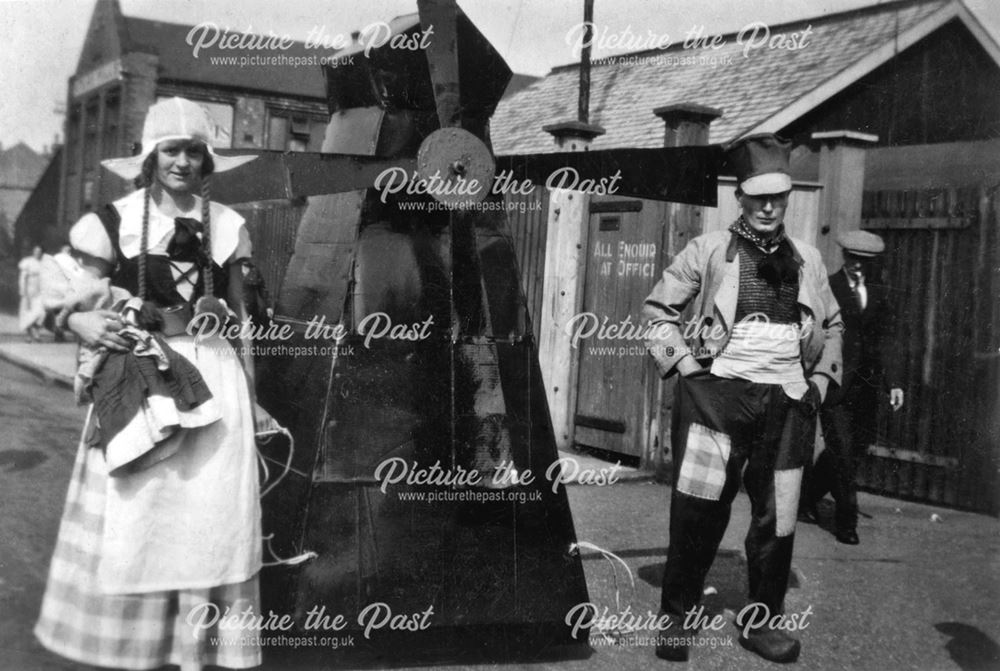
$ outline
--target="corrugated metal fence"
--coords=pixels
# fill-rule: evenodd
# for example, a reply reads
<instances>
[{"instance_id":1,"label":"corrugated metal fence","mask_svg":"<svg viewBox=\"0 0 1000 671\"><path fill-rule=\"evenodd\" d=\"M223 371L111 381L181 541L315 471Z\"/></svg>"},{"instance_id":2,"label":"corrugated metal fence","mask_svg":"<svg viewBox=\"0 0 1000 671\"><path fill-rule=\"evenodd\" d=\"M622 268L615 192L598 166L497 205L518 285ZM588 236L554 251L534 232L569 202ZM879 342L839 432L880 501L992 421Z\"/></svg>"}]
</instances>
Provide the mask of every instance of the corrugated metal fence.
<instances>
[{"instance_id":1,"label":"corrugated metal fence","mask_svg":"<svg viewBox=\"0 0 1000 671\"><path fill-rule=\"evenodd\" d=\"M261 201L233 206L246 218L253 247L254 261L264 278L266 288L273 304L279 294L286 267L294 249L298 226L305 209L305 204L291 204L287 201Z\"/></svg>"}]
</instances>

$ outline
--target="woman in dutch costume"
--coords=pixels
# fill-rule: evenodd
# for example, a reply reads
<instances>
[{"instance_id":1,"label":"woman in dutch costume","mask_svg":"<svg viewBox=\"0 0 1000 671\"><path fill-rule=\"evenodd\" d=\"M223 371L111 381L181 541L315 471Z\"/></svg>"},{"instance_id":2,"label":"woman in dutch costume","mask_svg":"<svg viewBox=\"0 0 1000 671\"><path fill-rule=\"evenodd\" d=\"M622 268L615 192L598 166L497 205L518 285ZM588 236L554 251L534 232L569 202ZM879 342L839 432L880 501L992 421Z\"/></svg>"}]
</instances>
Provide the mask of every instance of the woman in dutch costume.
<instances>
[{"instance_id":1,"label":"woman in dutch costume","mask_svg":"<svg viewBox=\"0 0 1000 671\"><path fill-rule=\"evenodd\" d=\"M261 564L260 508L252 407L252 355L243 347L244 363L232 344L206 330L196 339L186 327L193 315L243 318L241 260L250 257L250 244L243 218L228 207L210 202L207 177L250 159L219 157L212 150L213 125L202 106L174 97L151 106L144 125L140 155L103 163L116 174L135 179L139 189L100 213L89 213L73 226L70 237L78 254L105 270L114 285L141 299L140 326L192 365L210 393L187 405L148 391L149 397L136 399L136 389L150 388L124 378L97 381L105 399L116 394L130 403L105 403L105 415L90 411L75 465L35 634L48 649L79 662L108 667L151 670L172 663L187 671L211 665L246 669L260 664L260 650L250 632L220 630L217 621L222 614L260 613L258 575ZM134 355L128 316L105 309L71 313L67 323L86 347ZM120 417L124 406L139 408L132 416Z\"/></svg>"}]
</instances>

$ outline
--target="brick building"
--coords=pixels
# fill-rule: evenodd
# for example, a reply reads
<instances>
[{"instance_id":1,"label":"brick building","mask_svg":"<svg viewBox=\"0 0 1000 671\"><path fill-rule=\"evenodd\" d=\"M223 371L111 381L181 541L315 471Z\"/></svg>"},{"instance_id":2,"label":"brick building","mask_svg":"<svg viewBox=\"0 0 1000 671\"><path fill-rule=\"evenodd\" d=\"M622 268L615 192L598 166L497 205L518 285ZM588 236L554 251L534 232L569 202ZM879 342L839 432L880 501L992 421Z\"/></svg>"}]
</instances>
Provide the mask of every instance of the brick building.
<instances>
[{"instance_id":1,"label":"brick building","mask_svg":"<svg viewBox=\"0 0 1000 671\"><path fill-rule=\"evenodd\" d=\"M219 43L197 50L193 47L204 33L210 38L225 27L180 25L124 16L118 0L97 0L75 74L68 80L67 113L57 224L61 233L81 215L120 193L128 187L100 170L101 159L129 155L141 137L143 120L149 107L162 97L182 96L202 102L216 122L218 147L319 151L327 119L324 78L317 59L328 54L295 41L288 48L268 50L220 49ZM281 59L261 65L261 58Z\"/></svg>"}]
</instances>

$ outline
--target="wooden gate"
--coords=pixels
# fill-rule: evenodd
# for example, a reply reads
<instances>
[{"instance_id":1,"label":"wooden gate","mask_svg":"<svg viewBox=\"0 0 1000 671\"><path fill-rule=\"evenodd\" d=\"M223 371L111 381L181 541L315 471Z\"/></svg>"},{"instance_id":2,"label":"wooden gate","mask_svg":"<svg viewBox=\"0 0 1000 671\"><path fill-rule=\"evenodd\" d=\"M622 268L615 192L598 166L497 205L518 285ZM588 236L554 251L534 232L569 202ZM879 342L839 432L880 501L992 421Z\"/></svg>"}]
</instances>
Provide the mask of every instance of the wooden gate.
<instances>
[{"instance_id":1,"label":"wooden gate","mask_svg":"<svg viewBox=\"0 0 1000 671\"><path fill-rule=\"evenodd\" d=\"M862 228L880 234L886 242L884 278L893 293L897 317L892 334L893 354L907 399L903 408L894 414L885 403L880 403L877 444L870 446L859 475L863 487L890 495L993 513L998 512L998 470L1000 455L998 432L998 383L1000 379L1000 220L997 185L983 184L981 172L978 184L960 186L961 175L949 175L949 187L913 189L886 188L865 192L862 211ZM871 172L873 161L869 160L869 187L899 180L902 167L888 149L873 163L884 170ZM919 167L922 163L909 160L904 163Z\"/></svg>"},{"instance_id":2,"label":"wooden gate","mask_svg":"<svg viewBox=\"0 0 1000 671\"><path fill-rule=\"evenodd\" d=\"M642 456L649 430L650 404L647 377L654 373L642 341L637 337L642 303L658 277L667 215L667 205L650 201L597 198L591 200L582 311L571 331L589 335L577 343L578 366L575 417L575 442L580 445L636 457Z\"/></svg>"}]
</instances>

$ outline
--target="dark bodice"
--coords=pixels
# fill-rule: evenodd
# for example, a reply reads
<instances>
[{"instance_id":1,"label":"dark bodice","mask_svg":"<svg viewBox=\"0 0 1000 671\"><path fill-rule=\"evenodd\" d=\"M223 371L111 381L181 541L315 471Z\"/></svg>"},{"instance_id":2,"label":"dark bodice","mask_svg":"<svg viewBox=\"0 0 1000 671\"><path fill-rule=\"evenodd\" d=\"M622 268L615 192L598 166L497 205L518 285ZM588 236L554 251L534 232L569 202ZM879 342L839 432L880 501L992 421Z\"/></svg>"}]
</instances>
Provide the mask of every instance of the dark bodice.
<instances>
[{"instance_id":1,"label":"dark bodice","mask_svg":"<svg viewBox=\"0 0 1000 671\"><path fill-rule=\"evenodd\" d=\"M191 254L191 248L171 244L167 247L171 255L147 254L146 263L146 300L164 308L195 301L204 294L204 276L199 271L200 262ZM115 268L111 277L112 284L128 291L137 297L139 293L139 257L125 258L119 244L120 216L112 204L97 213L111 241L115 254ZM188 277L195 282L190 301L185 300L177 288L178 280L173 277L172 264L183 261L195 261L195 266L190 269ZM217 297L225 298L227 294L228 276L228 264L221 266L210 260L213 276L213 294Z\"/></svg>"}]
</instances>

